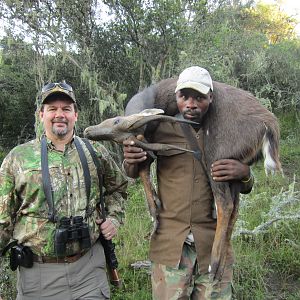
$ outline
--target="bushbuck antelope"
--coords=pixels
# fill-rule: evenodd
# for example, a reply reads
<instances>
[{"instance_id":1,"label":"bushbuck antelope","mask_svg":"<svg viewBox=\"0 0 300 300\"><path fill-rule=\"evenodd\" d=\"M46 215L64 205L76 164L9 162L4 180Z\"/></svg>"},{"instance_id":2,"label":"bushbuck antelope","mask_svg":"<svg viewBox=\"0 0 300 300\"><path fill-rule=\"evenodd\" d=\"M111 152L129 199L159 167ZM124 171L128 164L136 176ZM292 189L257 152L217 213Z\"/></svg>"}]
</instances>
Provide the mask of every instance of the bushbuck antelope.
<instances>
[{"instance_id":1,"label":"bushbuck antelope","mask_svg":"<svg viewBox=\"0 0 300 300\"><path fill-rule=\"evenodd\" d=\"M127 116L119 116L105 120L100 124L86 128L84 132L84 136L92 140L111 140L121 144L126 139L132 138L136 145L146 150L150 151L150 155L153 156L152 151L163 151L175 149L189 152L193 152L193 151L172 145L153 143L148 143L143 136L144 132L144 127L147 123L155 121L164 122L178 122L190 124L196 124L198 123L186 120L180 120L172 116L162 115L164 111L160 109L146 109L138 113ZM159 212L160 202L150 181L150 173L147 166L146 168L142 168L139 174L144 185L145 192L149 210L155 224L154 229L158 226L157 221L157 215Z\"/></svg>"}]
</instances>

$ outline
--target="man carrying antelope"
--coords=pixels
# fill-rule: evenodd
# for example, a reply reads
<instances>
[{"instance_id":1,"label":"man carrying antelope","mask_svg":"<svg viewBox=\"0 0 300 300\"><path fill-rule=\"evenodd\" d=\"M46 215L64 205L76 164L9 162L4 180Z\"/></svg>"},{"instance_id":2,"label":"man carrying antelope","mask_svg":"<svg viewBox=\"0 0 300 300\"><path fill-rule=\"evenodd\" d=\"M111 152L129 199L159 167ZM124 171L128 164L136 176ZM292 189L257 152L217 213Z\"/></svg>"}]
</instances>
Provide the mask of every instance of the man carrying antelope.
<instances>
[{"instance_id":1,"label":"man carrying antelope","mask_svg":"<svg viewBox=\"0 0 300 300\"><path fill-rule=\"evenodd\" d=\"M162 300L185 299L232 299L233 253L230 243L225 246L226 252L221 262L223 270L212 290L208 291L211 281L211 257L217 224L216 214L221 218L220 212L216 213L217 197L210 182L234 184L240 193L248 193L252 190L253 180L248 163L241 162L238 158L228 157L219 158L209 165L204 145L206 136L210 134L204 124L205 117L215 99L213 94L214 86L208 70L195 66L185 69L180 75L175 88L178 111L177 118L182 118L199 123L199 125L183 125L179 123L160 122L148 139L152 143L166 143L188 149L193 150L194 154L190 152L180 150L160 151L156 152L157 158L157 171L158 195L161 202L161 206L158 216L158 227L151 237L150 250L150 258L152 262L152 287L153 299ZM139 167L149 160L153 160L144 150L138 147L132 140L128 139L123 142L124 156L124 167L128 175L134 178L138 176Z\"/></svg>"}]
</instances>

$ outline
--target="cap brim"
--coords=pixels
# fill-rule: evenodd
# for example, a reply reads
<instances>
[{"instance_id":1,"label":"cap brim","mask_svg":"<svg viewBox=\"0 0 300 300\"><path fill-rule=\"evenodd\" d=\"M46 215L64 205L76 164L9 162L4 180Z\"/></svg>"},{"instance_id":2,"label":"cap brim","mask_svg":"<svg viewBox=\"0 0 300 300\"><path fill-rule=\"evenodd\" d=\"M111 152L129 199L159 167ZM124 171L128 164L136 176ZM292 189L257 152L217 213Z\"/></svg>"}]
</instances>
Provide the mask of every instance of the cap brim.
<instances>
[{"instance_id":1,"label":"cap brim","mask_svg":"<svg viewBox=\"0 0 300 300\"><path fill-rule=\"evenodd\" d=\"M185 82L178 85L177 86L175 90L175 93L180 90L186 88L190 88L195 90L205 95L209 93L210 89L211 88L207 86L200 83L194 82Z\"/></svg>"},{"instance_id":2,"label":"cap brim","mask_svg":"<svg viewBox=\"0 0 300 300\"><path fill-rule=\"evenodd\" d=\"M68 96L72 102L76 103L76 101L75 97L73 93L65 90L63 89L55 89L51 90L47 92L45 92L42 96L41 103L44 104L48 97L54 94L58 94L56 95L62 94Z\"/></svg>"}]
</instances>

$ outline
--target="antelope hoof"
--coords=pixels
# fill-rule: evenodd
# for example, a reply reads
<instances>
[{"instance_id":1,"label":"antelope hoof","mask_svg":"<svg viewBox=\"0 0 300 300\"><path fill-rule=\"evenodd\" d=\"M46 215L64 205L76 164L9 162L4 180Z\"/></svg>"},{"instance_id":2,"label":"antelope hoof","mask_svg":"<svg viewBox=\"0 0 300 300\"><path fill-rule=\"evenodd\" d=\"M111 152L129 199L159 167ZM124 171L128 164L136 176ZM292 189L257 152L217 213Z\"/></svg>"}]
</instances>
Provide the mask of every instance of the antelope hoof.
<instances>
[{"instance_id":1,"label":"antelope hoof","mask_svg":"<svg viewBox=\"0 0 300 300\"><path fill-rule=\"evenodd\" d=\"M209 275L209 279L210 283L211 283L217 280L216 277L217 272L219 265L219 263L215 261L216 262L212 262L210 266Z\"/></svg>"},{"instance_id":2,"label":"antelope hoof","mask_svg":"<svg viewBox=\"0 0 300 300\"><path fill-rule=\"evenodd\" d=\"M151 220L153 223L153 233L156 232L156 231L158 228L159 223L157 217L153 217L152 215Z\"/></svg>"},{"instance_id":3,"label":"antelope hoof","mask_svg":"<svg viewBox=\"0 0 300 300\"><path fill-rule=\"evenodd\" d=\"M218 281L215 277L215 274L209 273L209 282L210 286L214 286L219 283L219 279Z\"/></svg>"},{"instance_id":4,"label":"antelope hoof","mask_svg":"<svg viewBox=\"0 0 300 300\"><path fill-rule=\"evenodd\" d=\"M209 273L210 282L217 282L221 281L224 271L225 268L226 256L222 256L220 259L212 260L211 264L210 268L211 266L210 275Z\"/></svg>"},{"instance_id":5,"label":"antelope hoof","mask_svg":"<svg viewBox=\"0 0 300 300\"><path fill-rule=\"evenodd\" d=\"M155 196L154 199L155 204L156 206L156 210L159 211L161 210L161 202L159 198Z\"/></svg>"}]
</instances>

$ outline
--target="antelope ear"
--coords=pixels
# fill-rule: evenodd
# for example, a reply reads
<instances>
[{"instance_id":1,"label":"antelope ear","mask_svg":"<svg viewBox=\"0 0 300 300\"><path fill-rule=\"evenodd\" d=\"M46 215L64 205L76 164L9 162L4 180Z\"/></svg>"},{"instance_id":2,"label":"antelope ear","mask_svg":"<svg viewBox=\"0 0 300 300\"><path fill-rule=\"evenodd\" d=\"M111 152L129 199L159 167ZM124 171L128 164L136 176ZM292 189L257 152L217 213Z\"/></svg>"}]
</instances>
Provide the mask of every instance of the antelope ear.
<instances>
[{"instance_id":1,"label":"antelope ear","mask_svg":"<svg viewBox=\"0 0 300 300\"><path fill-rule=\"evenodd\" d=\"M144 116L148 116L160 114L164 114L164 110L160 109L153 108L151 109L146 109L137 114L138 115Z\"/></svg>"}]
</instances>

